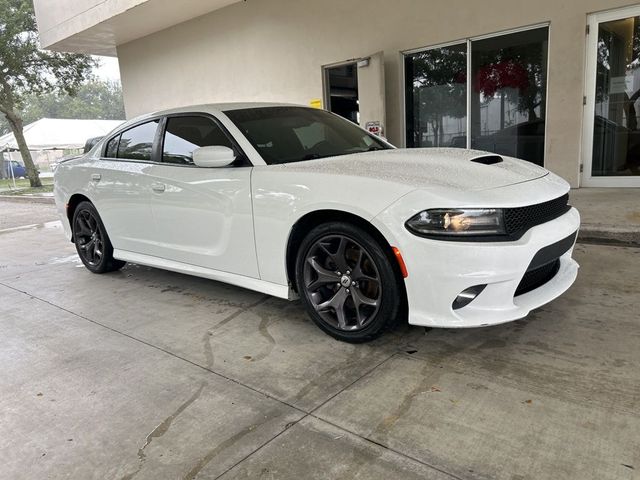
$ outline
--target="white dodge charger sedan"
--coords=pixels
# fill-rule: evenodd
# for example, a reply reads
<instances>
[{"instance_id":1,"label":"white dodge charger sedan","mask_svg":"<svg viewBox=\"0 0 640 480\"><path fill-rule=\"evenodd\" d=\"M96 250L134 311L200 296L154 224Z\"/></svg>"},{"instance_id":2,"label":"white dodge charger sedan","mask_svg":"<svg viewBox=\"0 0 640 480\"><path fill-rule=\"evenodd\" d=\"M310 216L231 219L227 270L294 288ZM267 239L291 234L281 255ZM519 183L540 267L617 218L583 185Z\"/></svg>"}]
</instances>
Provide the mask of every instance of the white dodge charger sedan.
<instances>
[{"instance_id":1,"label":"white dodge charger sedan","mask_svg":"<svg viewBox=\"0 0 640 480\"><path fill-rule=\"evenodd\" d=\"M578 212L568 204L568 183L546 170L527 162L478 151L455 149L398 149L352 123L326 111L291 105L257 104L224 104L187 107L155 113L131 120L108 135L84 156L61 163L55 173L55 199L67 234L85 266L94 274L114 271L131 262L222 281L290 300L300 297L312 320L327 333L346 342L367 341L407 318L410 324L434 327L479 327L515 320L564 293L576 279L578 265L571 257L580 222Z\"/></svg>"}]
</instances>

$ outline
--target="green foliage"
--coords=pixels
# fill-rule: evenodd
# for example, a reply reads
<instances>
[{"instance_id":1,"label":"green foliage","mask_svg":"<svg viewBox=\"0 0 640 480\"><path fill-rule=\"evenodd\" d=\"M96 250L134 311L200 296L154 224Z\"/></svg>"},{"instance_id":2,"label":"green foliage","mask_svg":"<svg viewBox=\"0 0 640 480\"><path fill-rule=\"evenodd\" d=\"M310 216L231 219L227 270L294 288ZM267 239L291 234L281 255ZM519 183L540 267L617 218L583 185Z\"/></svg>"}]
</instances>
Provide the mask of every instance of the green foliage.
<instances>
[{"instance_id":1,"label":"green foliage","mask_svg":"<svg viewBox=\"0 0 640 480\"><path fill-rule=\"evenodd\" d=\"M53 52L40 49L35 18L30 0L0 0L0 105L4 107L20 107L25 95L64 91L69 94L74 94L96 64L95 60L88 55Z\"/></svg>"},{"instance_id":2,"label":"green foliage","mask_svg":"<svg viewBox=\"0 0 640 480\"><path fill-rule=\"evenodd\" d=\"M125 118L121 87L119 83L92 79L78 87L76 95L72 96L62 92L53 92L42 95L29 94L24 97L23 106L19 113L26 125L42 118L106 119L120 120ZM0 135L7 133L10 129L4 118L0 117Z\"/></svg>"},{"instance_id":3,"label":"green foliage","mask_svg":"<svg viewBox=\"0 0 640 480\"><path fill-rule=\"evenodd\" d=\"M15 136L32 187L38 187L42 185L24 137L23 130L24 123L19 113L28 95L44 95L49 93L62 92L73 95L90 74L96 63L89 55L61 53L42 50L40 48L35 17L31 0L0 0L0 111L4 116Z\"/></svg>"},{"instance_id":4,"label":"green foliage","mask_svg":"<svg viewBox=\"0 0 640 480\"><path fill-rule=\"evenodd\" d=\"M413 93L412 97L414 113L416 123L414 127L415 145L423 146L421 137L424 132L430 131L433 136L433 146L444 146L444 128L443 123L445 117L462 118L466 115L466 45L428 50L417 53L407 58L412 72L411 79Z\"/></svg>"}]
</instances>

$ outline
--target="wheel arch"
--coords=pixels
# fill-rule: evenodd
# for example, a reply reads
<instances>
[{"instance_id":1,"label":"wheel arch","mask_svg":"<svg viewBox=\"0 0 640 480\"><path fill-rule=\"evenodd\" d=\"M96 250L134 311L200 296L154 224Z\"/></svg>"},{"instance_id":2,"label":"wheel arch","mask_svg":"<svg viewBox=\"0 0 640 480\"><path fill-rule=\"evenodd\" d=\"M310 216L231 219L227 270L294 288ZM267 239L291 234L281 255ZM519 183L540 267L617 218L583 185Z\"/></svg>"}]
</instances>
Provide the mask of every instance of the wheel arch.
<instances>
[{"instance_id":1,"label":"wheel arch","mask_svg":"<svg viewBox=\"0 0 640 480\"><path fill-rule=\"evenodd\" d=\"M286 270L287 278L292 289L297 290L295 266L299 248L308 231L320 224L340 221L353 224L361 228L374 237L382 247L389 260L402 288L404 299L406 302L406 294L405 283L397 260L392 247L388 240L378 228L369 221L356 214L341 210L329 209L322 209L307 213L297 220L292 227L288 239L286 251Z\"/></svg>"},{"instance_id":2,"label":"wheel arch","mask_svg":"<svg viewBox=\"0 0 640 480\"><path fill-rule=\"evenodd\" d=\"M76 193L71 196L68 201L66 205L66 214L69 224L71 231L71 242L74 243L73 232L73 218L75 211L77 207L81 202L86 201L93 204L93 203L89 198L82 194Z\"/></svg>"}]
</instances>

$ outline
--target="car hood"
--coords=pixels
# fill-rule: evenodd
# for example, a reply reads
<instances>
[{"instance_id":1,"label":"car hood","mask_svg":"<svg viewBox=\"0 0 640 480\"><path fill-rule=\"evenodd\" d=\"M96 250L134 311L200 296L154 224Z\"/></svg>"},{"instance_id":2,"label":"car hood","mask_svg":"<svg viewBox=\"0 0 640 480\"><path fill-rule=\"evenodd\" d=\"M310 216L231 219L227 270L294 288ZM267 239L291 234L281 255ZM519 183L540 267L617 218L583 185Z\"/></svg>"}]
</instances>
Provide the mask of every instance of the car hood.
<instances>
[{"instance_id":1,"label":"car hood","mask_svg":"<svg viewBox=\"0 0 640 480\"><path fill-rule=\"evenodd\" d=\"M487 190L529 181L548 175L547 170L532 163L481 151L450 148L420 148L418 149L396 149L361 153L286 164L286 171L310 172L371 178L398 183L418 188L438 186L467 191ZM491 159L502 160L497 163L479 163Z\"/></svg>"}]
</instances>

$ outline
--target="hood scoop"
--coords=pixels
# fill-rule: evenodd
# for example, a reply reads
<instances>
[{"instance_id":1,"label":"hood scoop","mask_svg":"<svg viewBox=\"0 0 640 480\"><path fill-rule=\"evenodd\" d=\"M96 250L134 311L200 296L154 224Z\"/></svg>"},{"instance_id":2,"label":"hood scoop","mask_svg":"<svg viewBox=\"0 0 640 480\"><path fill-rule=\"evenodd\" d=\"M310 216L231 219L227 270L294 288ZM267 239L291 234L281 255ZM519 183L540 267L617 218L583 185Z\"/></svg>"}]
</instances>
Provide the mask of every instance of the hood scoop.
<instances>
[{"instance_id":1,"label":"hood scoop","mask_svg":"<svg viewBox=\"0 0 640 480\"><path fill-rule=\"evenodd\" d=\"M503 160L501 156L497 155L485 155L483 156L475 157L470 160L472 162L481 164L486 165L491 165L503 162Z\"/></svg>"}]
</instances>

